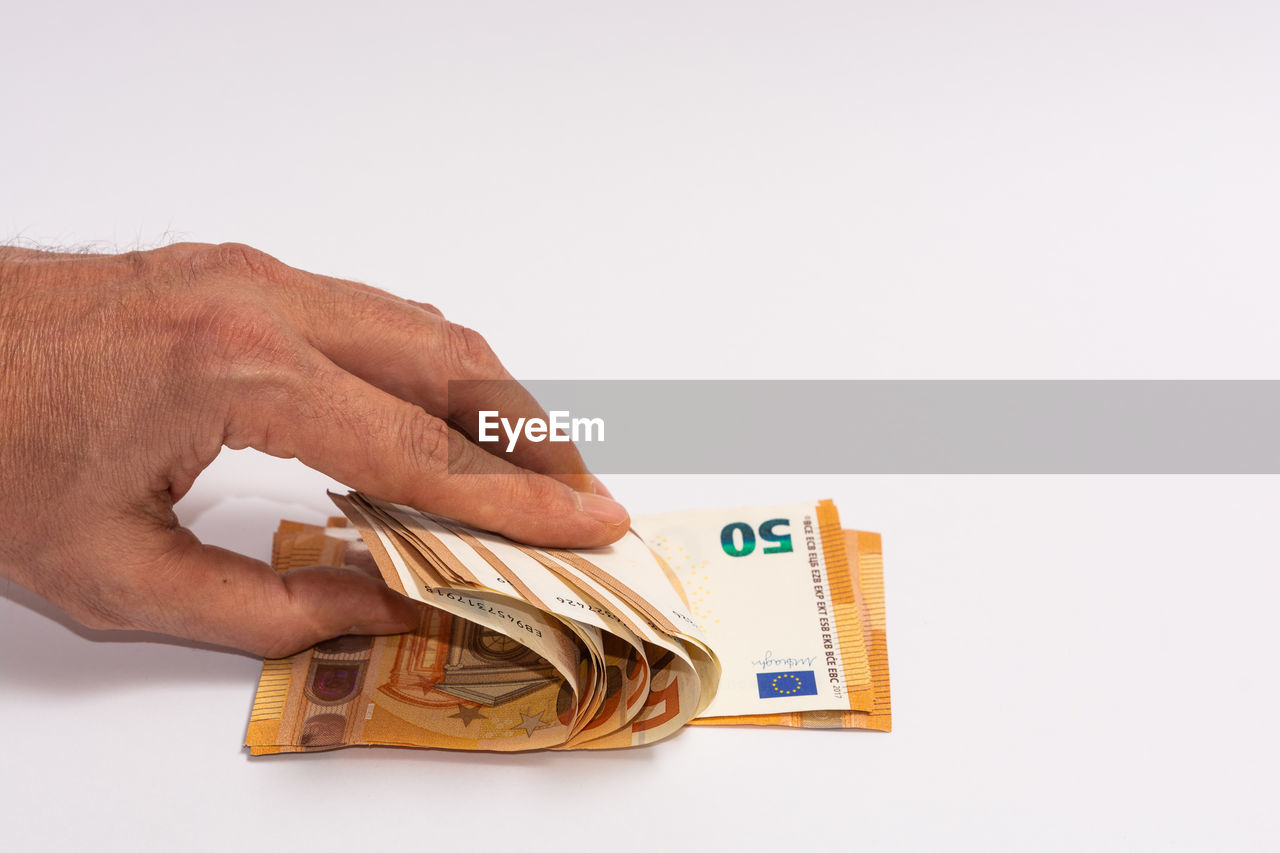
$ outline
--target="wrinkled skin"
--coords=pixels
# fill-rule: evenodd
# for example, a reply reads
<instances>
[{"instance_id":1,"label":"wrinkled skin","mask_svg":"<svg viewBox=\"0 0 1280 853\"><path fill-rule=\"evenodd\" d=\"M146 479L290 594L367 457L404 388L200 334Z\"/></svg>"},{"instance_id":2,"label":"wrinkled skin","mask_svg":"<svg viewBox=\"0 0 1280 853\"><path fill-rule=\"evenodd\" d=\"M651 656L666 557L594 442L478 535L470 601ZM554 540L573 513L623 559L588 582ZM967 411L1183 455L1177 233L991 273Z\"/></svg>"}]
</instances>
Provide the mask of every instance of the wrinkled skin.
<instances>
[{"instance_id":1,"label":"wrinkled skin","mask_svg":"<svg viewBox=\"0 0 1280 853\"><path fill-rule=\"evenodd\" d=\"M279 657L341 633L392 633L414 625L418 606L360 572L315 566L278 576L260 561L201 543L177 521L173 507L224 446L295 458L355 488L539 545L589 548L616 540L628 529L628 516L587 471L570 443L532 443L511 461L482 451L458 430L474 430L475 412L483 407L514 416L542 415L537 405L517 384L504 385L499 399L449 399L448 379L511 378L478 333L449 322L435 309L362 285L299 271L247 246L182 244L124 255L66 255L0 247L0 574L45 597L91 628L145 629Z\"/></svg>"}]
</instances>

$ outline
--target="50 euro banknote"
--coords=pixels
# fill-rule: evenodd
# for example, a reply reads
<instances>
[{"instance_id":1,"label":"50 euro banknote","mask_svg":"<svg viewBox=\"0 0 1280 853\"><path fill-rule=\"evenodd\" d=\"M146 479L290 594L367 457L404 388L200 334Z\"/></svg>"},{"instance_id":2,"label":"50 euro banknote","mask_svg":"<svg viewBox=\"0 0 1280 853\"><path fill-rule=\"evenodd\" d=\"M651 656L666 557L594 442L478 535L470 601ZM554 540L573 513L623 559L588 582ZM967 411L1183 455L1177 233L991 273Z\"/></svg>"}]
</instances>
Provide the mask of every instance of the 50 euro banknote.
<instances>
[{"instance_id":1,"label":"50 euro banknote","mask_svg":"<svg viewBox=\"0 0 1280 853\"><path fill-rule=\"evenodd\" d=\"M695 511L635 517L632 531L612 547L579 551L532 548L416 510L353 493L331 496L344 514L324 527L283 521L274 539L273 564L277 571L321 563L380 575L393 589L426 604L416 630L392 637L338 637L286 659L265 661L245 741L254 754L319 750L355 745L384 745L501 751L630 747L667 738L688 724L890 729L891 721L880 538L877 534L843 530L831 501L768 507Z\"/></svg>"}]
</instances>

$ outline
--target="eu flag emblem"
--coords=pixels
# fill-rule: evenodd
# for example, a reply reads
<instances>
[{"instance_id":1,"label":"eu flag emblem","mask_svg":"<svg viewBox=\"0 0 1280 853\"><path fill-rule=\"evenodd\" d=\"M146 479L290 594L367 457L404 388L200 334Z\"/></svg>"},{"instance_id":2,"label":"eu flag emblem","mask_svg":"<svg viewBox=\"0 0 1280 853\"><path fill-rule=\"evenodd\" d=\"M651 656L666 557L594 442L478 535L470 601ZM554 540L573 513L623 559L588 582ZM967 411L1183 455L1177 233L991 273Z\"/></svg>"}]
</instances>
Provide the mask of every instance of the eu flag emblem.
<instances>
[{"instance_id":1,"label":"eu flag emblem","mask_svg":"<svg viewBox=\"0 0 1280 853\"><path fill-rule=\"evenodd\" d=\"M813 670L764 673L757 673L758 690L760 698L771 698L796 696L817 695L816 678Z\"/></svg>"}]
</instances>

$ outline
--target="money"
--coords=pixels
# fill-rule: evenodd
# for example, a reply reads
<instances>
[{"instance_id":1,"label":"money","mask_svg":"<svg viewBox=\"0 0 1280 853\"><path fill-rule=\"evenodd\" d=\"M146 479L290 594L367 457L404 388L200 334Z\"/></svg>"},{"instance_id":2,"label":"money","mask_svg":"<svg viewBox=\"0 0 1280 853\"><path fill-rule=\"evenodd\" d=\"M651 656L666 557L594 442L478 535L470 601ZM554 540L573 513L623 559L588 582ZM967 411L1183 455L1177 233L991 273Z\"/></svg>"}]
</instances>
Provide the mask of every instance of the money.
<instances>
[{"instance_id":1,"label":"money","mask_svg":"<svg viewBox=\"0 0 1280 853\"><path fill-rule=\"evenodd\" d=\"M381 576L393 589L427 604L416 630L392 637L338 637L286 659L265 661L245 741L253 754L319 750L355 745L386 745L502 751L626 747L659 741L689 724L889 729L891 722L880 539L877 534L843 530L831 501L773 507L699 511L636 517L631 532L612 547L579 551L533 548L429 514L352 493L332 496L344 515L323 527L282 521L272 547L276 571L317 564L343 566Z\"/></svg>"}]
</instances>

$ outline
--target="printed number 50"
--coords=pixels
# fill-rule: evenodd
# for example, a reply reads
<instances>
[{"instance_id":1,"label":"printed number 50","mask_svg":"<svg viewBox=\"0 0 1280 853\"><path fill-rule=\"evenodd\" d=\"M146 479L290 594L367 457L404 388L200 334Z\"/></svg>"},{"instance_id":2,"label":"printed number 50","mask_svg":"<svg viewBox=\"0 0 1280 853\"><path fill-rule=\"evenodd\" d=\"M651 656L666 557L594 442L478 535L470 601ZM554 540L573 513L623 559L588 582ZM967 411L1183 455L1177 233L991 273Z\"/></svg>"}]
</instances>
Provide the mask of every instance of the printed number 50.
<instances>
[{"instance_id":1,"label":"printed number 50","mask_svg":"<svg viewBox=\"0 0 1280 853\"><path fill-rule=\"evenodd\" d=\"M725 553L732 557L743 557L752 553L756 545L756 536L750 525L742 522L736 522L725 526L721 532L721 544ZM762 554L784 553L793 551L791 534L787 533L774 533L778 526L789 526L789 519L778 518L765 521L759 525L759 537L766 542L774 543L763 548Z\"/></svg>"}]
</instances>

